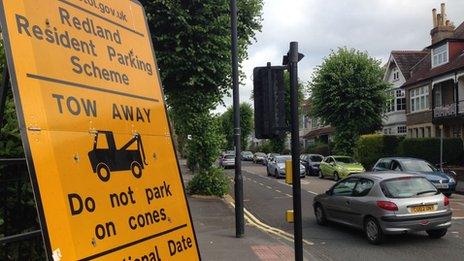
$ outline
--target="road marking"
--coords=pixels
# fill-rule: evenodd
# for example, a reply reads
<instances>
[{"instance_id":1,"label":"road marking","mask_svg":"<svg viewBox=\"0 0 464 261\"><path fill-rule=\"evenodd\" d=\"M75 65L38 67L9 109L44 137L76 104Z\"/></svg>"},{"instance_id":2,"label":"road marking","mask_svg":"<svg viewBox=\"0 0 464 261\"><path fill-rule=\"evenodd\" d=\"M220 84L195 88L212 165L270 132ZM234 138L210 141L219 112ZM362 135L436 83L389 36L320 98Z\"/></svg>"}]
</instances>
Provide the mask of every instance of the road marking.
<instances>
[{"instance_id":1,"label":"road marking","mask_svg":"<svg viewBox=\"0 0 464 261\"><path fill-rule=\"evenodd\" d=\"M259 183L259 185L264 186L264 184L263 183Z\"/></svg>"},{"instance_id":2,"label":"road marking","mask_svg":"<svg viewBox=\"0 0 464 261\"><path fill-rule=\"evenodd\" d=\"M265 186L269 189L271 189L273 188L269 186Z\"/></svg>"},{"instance_id":3,"label":"road marking","mask_svg":"<svg viewBox=\"0 0 464 261\"><path fill-rule=\"evenodd\" d=\"M294 237L293 235L289 233L274 227L268 225L262 222L257 218L250 212L245 208L244 207L245 218L247 222L268 233L273 234L289 241L293 243L294 241ZM230 195L224 195L224 200L235 208L235 203L233 199ZM315 244L314 243L310 241L306 240L303 239L303 243L311 246Z\"/></svg>"},{"instance_id":4,"label":"road marking","mask_svg":"<svg viewBox=\"0 0 464 261\"><path fill-rule=\"evenodd\" d=\"M276 192L281 193L283 193L279 190L275 190Z\"/></svg>"},{"instance_id":5,"label":"road marking","mask_svg":"<svg viewBox=\"0 0 464 261\"><path fill-rule=\"evenodd\" d=\"M292 195L288 194L284 194L288 197L292 197Z\"/></svg>"},{"instance_id":6,"label":"road marking","mask_svg":"<svg viewBox=\"0 0 464 261\"><path fill-rule=\"evenodd\" d=\"M306 190L308 192L314 195L318 195L318 193L312 191Z\"/></svg>"},{"instance_id":7,"label":"road marking","mask_svg":"<svg viewBox=\"0 0 464 261\"><path fill-rule=\"evenodd\" d=\"M458 204L462 206L464 206L464 203L458 202L451 202L457 204Z\"/></svg>"},{"instance_id":8,"label":"road marking","mask_svg":"<svg viewBox=\"0 0 464 261\"><path fill-rule=\"evenodd\" d=\"M453 220L464 220L464 217L452 217Z\"/></svg>"}]
</instances>

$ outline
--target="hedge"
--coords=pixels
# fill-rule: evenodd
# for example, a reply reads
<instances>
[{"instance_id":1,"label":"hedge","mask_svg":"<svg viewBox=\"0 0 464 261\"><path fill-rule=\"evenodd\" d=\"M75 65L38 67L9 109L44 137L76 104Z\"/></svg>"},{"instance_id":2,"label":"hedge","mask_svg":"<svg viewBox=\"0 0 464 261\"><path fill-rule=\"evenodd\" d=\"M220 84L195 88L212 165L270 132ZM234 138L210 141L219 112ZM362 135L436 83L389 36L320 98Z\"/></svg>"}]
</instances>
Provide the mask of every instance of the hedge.
<instances>
[{"instance_id":1,"label":"hedge","mask_svg":"<svg viewBox=\"0 0 464 261\"><path fill-rule=\"evenodd\" d=\"M424 159L434 164L440 164L440 138L422 138L420 139L406 139L402 142L398 148L398 154L402 156L420 158ZM459 138L449 138L443 140L443 162L447 164L457 165L461 164L463 153L463 141Z\"/></svg>"},{"instance_id":2,"label":"hedge","mask_svg":"<svg viewBox=\"0 0 464 261\"><path fill-rule=\"evenodd\" d=\"M401 136L389 136L377 134L373 134L371 135L364 135L360 137L356 145L355 152L355 158L367 169L371 169L378 159L384 157L392 157L396 156L420 158L428 161L433 164L440 164L440 138L424 138L416 139L400 137ZM458 138L450 138L448 139L444 139L443 154L443 159L444 163L454 165L460 165L464 154L463 141Z\"/></svg>"},{"instance_id":3,"label":"hedge","mask_svg":"<svg viewBox=\"0 0 464 261\"><path fill-rule=\"evenodd\" d=\"M304 151L308 154L319 154L324 156L328 156L331 155L331 151L330 146L329 144L321 143L316 143L308 146L308 148Z\"/></svg>"},{"instance_id":4,"label":"hedge","mask_svg":"<svg viewBox=\"0 0 464 261\"><path fill-rule=\"evenodd\" d=\"M365 168L370 170L377 161L380 158L384 157L397 156L397 149L399 145L404 138L399 136L389 136L377 134L373 134L369 135L365 135L361 136L357 142L355 150L355 157Z\"/></svg>"}]
</instances>

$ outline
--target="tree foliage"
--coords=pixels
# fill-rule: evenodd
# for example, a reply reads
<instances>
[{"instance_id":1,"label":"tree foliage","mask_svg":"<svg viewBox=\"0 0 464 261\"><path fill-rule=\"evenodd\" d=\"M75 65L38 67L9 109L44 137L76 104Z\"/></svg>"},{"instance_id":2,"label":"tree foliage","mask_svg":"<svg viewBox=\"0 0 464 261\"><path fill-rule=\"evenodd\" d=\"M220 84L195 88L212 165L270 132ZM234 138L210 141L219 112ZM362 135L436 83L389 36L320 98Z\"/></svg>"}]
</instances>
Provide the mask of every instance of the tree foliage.
<instances>
[{"instance_id":1,"label":"tree foliage","mask_svg":"<svg viewBox=\"0 0 464 261\"><path fill-rule=\"evenodd\" d=\"M253 109L249 103L240 103L240 115L241 137L241 149L244 150L248 148L248 139L252 133L254 124L253 119ZM222 132L225 137L225 145L224 149L232 149L234 146L234 116L233 107L229 107L220 117L221 124L222 128Z\"/></svg>"},{"instance_id":2,"label":"tree foliage","mask_svg":"<svg viewBox=\"0 0 464 261\"><path fill-rule=\"evenodd\" d=\"M185 142L186 153L191 168L197 166L201 169L209 169L219 153L221 136L218 126L210 111L222 102L223 96L229 93L231 82L231 59L230 48L231 44L230 27L229 0L182 1L178 0L147 0L145 5L151 29L166 100L172 114L172 118L177 135ZM239 62L247 56L247 47L253 39L256 31L261 29L261 20L262 0L246 0L238 2L239 16L238 14ZM192 135L192 139L185 139L188 135Z\"/></svg>"},{"instance_id":3,"label":"tree foliage","mask_svg":"<svg viewBox=\"0 0 464 261\"><path fill-rule=\"evenodd\" d=\"M335 128L334 144L336 153L351 154L360 135L371 133L381 128L382 124L382 115L387 97L385 90L389 87L387 83L383 82L383 71L380 65L380 61L370 57L366 52L361 52L353 49L341 48L336 52L332 52L316 70L311 84L312 100L313 107L312 112L314 116L319 118L324 122L331 125Z\"/></svg>"}]
</instances>

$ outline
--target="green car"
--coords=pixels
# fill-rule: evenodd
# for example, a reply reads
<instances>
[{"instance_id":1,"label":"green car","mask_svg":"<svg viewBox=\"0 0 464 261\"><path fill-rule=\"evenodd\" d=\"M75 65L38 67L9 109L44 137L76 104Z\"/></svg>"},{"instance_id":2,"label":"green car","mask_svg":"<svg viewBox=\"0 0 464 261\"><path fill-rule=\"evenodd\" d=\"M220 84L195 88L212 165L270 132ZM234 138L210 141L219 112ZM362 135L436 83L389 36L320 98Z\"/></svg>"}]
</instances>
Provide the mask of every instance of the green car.
<instances>
[{"instance_id":1,"label":"green car","mask_svg":"<svg viewBox=\"0 0 464 261\"><path fill-rule=\"evenodd\" d=\"M360 173L365 172L365 168L361 164L357 162L352 158L347 156L328 156L322 161L320 165L319 178L329 177L333 177L334 180L337 181L342 178L344 178L352 174Z\"/></svg>"}]
</instances>

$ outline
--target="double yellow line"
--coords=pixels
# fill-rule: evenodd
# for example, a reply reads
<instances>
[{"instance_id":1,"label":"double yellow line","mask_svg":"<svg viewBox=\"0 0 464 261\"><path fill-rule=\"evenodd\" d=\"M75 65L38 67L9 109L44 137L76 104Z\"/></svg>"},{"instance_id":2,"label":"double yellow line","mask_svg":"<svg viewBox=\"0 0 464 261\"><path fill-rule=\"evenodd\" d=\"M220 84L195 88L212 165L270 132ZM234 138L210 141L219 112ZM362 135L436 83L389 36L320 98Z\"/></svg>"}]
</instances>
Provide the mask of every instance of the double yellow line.
<instances>
[{"instance_id":1,"label":"double yellow line","mask_svg":"<svg viewBox=\"0 0 464 261\"><path fill-rule=\"evenodd\" d=\"M245 219L249 224L254 226L263 231L274 235L284 239L293 243L294 241L294 237L293 235L289 233L274 227L272 227L262 222L252 214L246 209L244 207L244 211ZM225 195L224 198L225 202L235 208L235 204L234 199L229 195ZM315 244L313 242L306 240L303 239L303 243L310 246L312 246Z\"/></svg>"}]
</instances>

